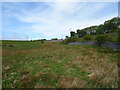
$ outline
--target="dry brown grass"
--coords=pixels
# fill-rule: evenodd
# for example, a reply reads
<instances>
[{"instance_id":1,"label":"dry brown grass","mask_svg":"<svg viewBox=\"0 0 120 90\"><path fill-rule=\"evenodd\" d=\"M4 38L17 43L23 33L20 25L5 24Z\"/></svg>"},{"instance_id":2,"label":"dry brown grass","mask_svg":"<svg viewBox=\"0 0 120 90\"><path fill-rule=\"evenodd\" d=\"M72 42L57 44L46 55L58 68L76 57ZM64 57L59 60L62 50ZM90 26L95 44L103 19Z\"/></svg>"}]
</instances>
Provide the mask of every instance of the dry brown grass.
<instances>
[{"instance_id":1,"label":"dry brown grass","mask_svg":"<svg viewBox=\"0 0 120 90\"><path fill-rule=\"evenodd\" d=\"M12 51L3 50L2 53L4 55L14 55L27 53L31 52L35 52L39 50L26 50L14 51L10 52Z\"/></svg>"},{"instance_id":2,"label":"dry brown grass","mask_svg":"<svg viewBox=\"0 0 120 90\"><path fill-rule=\"evenodd\" d=\"M61 77L58 82L57 84L58 88L83 88L86 84L87 83L83 80L79 78L65 77Z\"/></svg>"},{"instance_id":3,"label":"dry brown grass","mask_svg":"<svg viewBox=\"0 0 120 90\"><path fill-rule=\"evenodd\" d=\"M118 78L117 79L118 75L118 72L116 62L111 62L108 55L104 55L97 52L96 53L94 49L92 49L88 51L84 49L81 51L85 51L86 54L83 56L77 56L76 59L71 62L72 65L75 65L81 68L82 66L82 68L85 72L89 73L88 77L90 81L97 83L101 83L103 85L112 83L116 83L116 82ZM112 85L114 86L112 87L118 87L116 86Z\"/></svg>"}]
</instances>

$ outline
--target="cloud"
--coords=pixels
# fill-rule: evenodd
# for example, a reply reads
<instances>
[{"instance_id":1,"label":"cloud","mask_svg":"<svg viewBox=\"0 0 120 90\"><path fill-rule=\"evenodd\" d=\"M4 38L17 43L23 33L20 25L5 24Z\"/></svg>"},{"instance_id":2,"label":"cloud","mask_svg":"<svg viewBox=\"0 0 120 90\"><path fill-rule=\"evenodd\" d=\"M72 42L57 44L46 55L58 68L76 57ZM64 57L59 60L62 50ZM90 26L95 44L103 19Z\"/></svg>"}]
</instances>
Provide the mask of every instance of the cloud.
<instances>
[{"instance_id":1,"label":"cloud","mask_svg":"<svg viewBox=\"0 0 120 90\"><path fill-rule=\"evenodd\" d=\"M11 12L13 13L11 17L17 18L16 19L20 22L26 24L28 24L25 29L31 32L36 33L41 33L45 38L49 39L55 37L59 38L63 38L66 36L64 35L69 35L69 28L72 28L72 30L80 29L84 28L88 26L94 25L98 25L104 22L106 18L107 19L110 19L116 15L117 14L105 15L99 18L94 18L95 14L101 10L102 10L106 7L111 5L108 3L87 3L73 2L75 3L67 2L68 3L62 2L45 2L43 3L37 3L36 6L31 8L32 9L23 8L22 5L20 5L19 12ZM26 3L26 8L27 6L30 3ZM13 7L15 10L14 4ZM10 6L11 8L12 10L12 6ZM8 11L10 12L9 9Z\"/></svg>"},{"instance_id":2,"label":"cloud","mask_svg":"<svg viewBox=\"0 0 120 90\"><path fill-rule=\"evenodd\" d=\"M2 2L118 2L120 0L2 0Z\"/></svg>"}]
</instances>

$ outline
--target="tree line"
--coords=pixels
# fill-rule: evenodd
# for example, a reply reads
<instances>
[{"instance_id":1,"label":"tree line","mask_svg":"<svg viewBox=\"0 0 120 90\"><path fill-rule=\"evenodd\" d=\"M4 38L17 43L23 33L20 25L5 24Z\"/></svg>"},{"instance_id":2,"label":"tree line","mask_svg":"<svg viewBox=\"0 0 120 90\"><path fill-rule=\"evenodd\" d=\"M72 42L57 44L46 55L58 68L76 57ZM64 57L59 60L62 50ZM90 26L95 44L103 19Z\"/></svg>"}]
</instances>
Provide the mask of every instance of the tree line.
<instances>
[{"instance_id":1,"label":"tree line","mask_svg":"<svg viewBox=\"0 0 120 90\"><path fill-rule=\"evenodd\" d=\"M100 24L99 26L91 26L80 30L79 28L77 31L77 33L76 33L73 31L70 32L70 36L75 36L79 38L84 36L88 34L94 35L97 34L103 34L110 33L117 29L120 29L120 18L119 17L115 17L110 20L105 21L104 24Z\"/></svg>"},{"instance_id":2,"label":"tree line","mask_svg":"<svg viewBox=\"0 0 120 90\"><path fill-rule=\"evenodd\" d=\"M113 40L116 41L120 41L120 35L119 37L120 33L120 17L115 17L110 20L105 21L104 23L97 26L93 26L87 27L83 29L77 29L75 33L75 31L71 31L70 33L70 37L66 36L66 38L63 42L63 43L76 42L80 40L78 39L91 40L93 37L94 35L95 40L99 42L100 43L101 43L107 40L108 38L107 38L108 34L115 32L117 32L116 36L117 36L115 39L119 38L117 39L119 40ZM112 38L110 37L109 37L110 40Z\"/></svg>"}]
</instances>

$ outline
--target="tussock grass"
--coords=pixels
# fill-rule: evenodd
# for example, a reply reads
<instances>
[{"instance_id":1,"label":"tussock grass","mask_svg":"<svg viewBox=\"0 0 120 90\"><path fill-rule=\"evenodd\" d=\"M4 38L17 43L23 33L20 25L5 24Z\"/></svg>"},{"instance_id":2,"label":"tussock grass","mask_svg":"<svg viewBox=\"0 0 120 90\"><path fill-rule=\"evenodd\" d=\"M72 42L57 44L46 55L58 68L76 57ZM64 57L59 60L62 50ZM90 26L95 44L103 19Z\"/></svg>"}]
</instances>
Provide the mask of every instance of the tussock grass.
<instances>
[{"instance_id":1,"label":"tussock grass","mask_svg":"<svg viewBox=\"0 0 120 90\"><path fill-rule=\"evenodd\" d=\"M117 52L104 48L90 46L72 45L65 45L58 42L48 42L46 41L43 45L39 42L22 42L7 41L3 42L4 45L9 44L15 46L13 47L3 47L3 52L8 52L7 53L3 53L3 66L2 64L3 73L2 71L3 77L3 88L117 88L118 72L117 68L117 64L118 56L119 52Z\"/></svg>"}]
</instances>

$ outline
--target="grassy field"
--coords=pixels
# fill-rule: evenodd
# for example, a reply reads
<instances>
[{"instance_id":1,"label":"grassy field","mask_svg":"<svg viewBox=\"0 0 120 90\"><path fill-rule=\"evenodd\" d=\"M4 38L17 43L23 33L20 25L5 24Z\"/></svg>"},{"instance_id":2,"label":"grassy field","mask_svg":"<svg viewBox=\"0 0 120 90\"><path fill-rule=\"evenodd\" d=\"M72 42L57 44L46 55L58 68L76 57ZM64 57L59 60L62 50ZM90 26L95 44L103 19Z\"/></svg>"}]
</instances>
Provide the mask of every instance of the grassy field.
<instances>
[{"instance_id":1,"label":"grassy field","mask_svg":"<svg viewBox=\"0 0 120 90\"><path fill-rule=\"evenodd\" d=\"M104 48L98 47L89 46L73 45L66 45L62 44L59 42L50 42L47 41L44 43L42 45L40 41L3 41L2 56L2 85L3 88L116 88L118 87L117 83L118 75L117 64L118 56L119 52Z\"/></svg>"}]
</instances>

